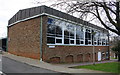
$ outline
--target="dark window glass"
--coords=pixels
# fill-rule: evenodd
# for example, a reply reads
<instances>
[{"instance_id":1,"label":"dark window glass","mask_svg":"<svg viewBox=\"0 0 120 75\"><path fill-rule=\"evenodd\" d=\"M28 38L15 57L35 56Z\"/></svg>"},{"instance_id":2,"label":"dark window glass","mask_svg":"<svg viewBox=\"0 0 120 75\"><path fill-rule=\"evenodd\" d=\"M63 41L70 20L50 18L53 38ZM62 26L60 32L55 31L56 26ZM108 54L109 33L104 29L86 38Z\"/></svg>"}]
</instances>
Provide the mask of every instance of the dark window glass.
<instances>
[{"instance_id":1,"label":"dark window glass","mask_svg":"<svg viewBox=\"0 0 120 75\"><path fill-rule=\"evenodd\" d=\"M92 42L88 40L92 40L91 34L92 35L90 31L90 29L86 29L85 36L85 45L92 44L93 40Z\"/></svg>"},{"instance_id":2,"label":"dark window glass","mask_svg":"<svg viewBox=\"0 0 120 75\"><path fill-rule=\"evenodd\" d=\"M91 33L87 33L87 37L90 41L91 39Z\"/></svg>"},{"instance_id":3,"label":"dark window glass","mask_svg":"<svg viewBox=\"0 0 120 75\"><path fill-rule=\"evenodd\" d=\"M62 39L56 39L56 43L62 43Z\"/></svg>"},{"instance_id":4,"label":"dark window glass","mask_svg":"<svg viewBox=\"0 0 120 75\"><path fill-rule=\"evenodd\" d=\"M76 44L80 44L80 40L76 40Z\"/></svg>"},{"instance_id":5,"label":"dark window glass","mask_svg":"<svg viewBox=\"0 0 120 75\"><path fill-rule=\"evenodd\" d=\"M55 44L55 38L53 37L47 37L47 43L50 44Z\"/></svg>"},{"instance_id":6,"label":"dark window glass","mask_svg":"<svg viewBox=\"0 0 120 75\"><path fill-rule=\"evenodd\" d=\"M65 36L69 36L69 31L65 30L64 33Z\"/></svg>"},{"instance_id":7,"label":"dark window glass","mask_svg":"<svg viewBox=\"0 0 120 75\"><path fill-rule=\"evenodd\" d=\"M98 43L94 42L94 46L95 45Z\"/></svg>"},{"instance_id":8,"label":"dark window glass","mask_svg":"<svg viewBox=\"0 0 120 75\"><path fill-rule=\"evenodd\" d=\"M105 39L102 39L102 45L105 45Z\"/></svg>"},{"instance_id":9,"label":"dark window glass","mask_svg":"<svg viewBox=\"0 0 120 75\"><path fill-rule=\"evenodd\" d=\"M64 44L69 44L69 39L64 39Z\"/></svg>"},{"instance_id":10,"label":"dark window glass","mask_svg":"<svg viewBox=\"0 0 120 75\"><path fill-rule=\"evenodd\" d=\"M81 41L80 40L81 44L85 44L83 43L85 42Z\"/></svg>"},{"instance_id":11,"label":"dark window glass","mask_svg":"<svg viewBox=\"0 0 120 75\"><path fill-rule=\"evenodd\" d=\"M88 45L88 41L89 40L85 39L85 45Z\"/></svg>"},{"instance_id":12,"label":"dark window glass","mask_svg":"<svg viewBox=\"0 0 120 75\"><path fill-rule=\"evenodd\" d=\"M90 44L91 44L90 40L89 43Z\"/></svg>"},{"instance_id":13,"label":"dark window glass","mask_svg":"<svg viewBox=\"0 0 120 75\"><path fill-rule=\"evenodd\" d=\"M74 38L74 33L71 32L70 34L71 38Z\"/></svg>"},{"instance_id":14,"label":"dark window glass","mask_svg":"<svg viewBox=\"0 0 120 75\"><path fill-rule=\"evenodd\" d=\"M74 44L74 40L70 40L70 43L73 44Z\"/></svg>"},{"instance_id":15,"label":"dark window glass","mask_svg":"<svg viewBox=\"0 0 120 75\"><path fill-rule=\"evenodd\" d=\"M52 24L53 23L53 19L49 18L48 19L48 24Z\"/></svg>"}]
</instances>

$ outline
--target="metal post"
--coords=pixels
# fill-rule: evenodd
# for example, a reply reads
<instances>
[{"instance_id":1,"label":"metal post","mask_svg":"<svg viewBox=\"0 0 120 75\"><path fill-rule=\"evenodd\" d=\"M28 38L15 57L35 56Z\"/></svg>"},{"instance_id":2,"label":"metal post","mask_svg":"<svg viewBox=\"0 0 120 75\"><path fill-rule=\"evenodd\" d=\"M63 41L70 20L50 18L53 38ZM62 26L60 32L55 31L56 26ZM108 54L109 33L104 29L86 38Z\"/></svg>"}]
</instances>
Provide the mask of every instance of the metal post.
<instances>
[{"instance_id":1,"label":"metal post","mask_svg":"<svg viewBox=\"0 0 120 75\"><path fill-rule=\"evenodd\" d=\"M97 32L92 32L93 38L93 65L95 65L95 48L94 41L94 37L96 33Z\"/></svg>"},{"instance_id":2,"label":"metal post","mask_svg":"<svg viewBox=\"0 0 120 75\"><path fill-rule=\"evenodd\" d=\"M93 36L93 65L95 65L95 51L94 40L94 34Z\"/></svg>"}]
</instances>

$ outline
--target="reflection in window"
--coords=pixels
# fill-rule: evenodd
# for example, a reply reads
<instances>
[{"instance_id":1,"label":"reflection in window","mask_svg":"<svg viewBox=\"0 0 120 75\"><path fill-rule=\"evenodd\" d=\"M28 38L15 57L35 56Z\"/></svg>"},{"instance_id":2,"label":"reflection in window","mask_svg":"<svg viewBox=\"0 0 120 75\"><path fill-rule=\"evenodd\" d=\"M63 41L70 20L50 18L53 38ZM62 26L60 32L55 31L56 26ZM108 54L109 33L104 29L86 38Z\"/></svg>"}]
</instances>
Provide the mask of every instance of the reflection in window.
<instances>
[{"instance_id":1,"label":"reflection in window","mask_svg":"<svg viewBox=\"0 0 120 75\"><path fill-rule=\"evenodd\" d=\"M53 24L53 20L52 19L48 19L47 32L47 33L51 34L55 34L55 27L57 27Z\"/></svg>"},{"instance_id":2,"label":"reflection in window","mask_svg":"<svg viewBox=\"0 0 120 75\"><path fill-rule=\"evenodd\" d=\"M69 22L63 21L58 19L52 18L48 18L47 25L47 44L57 44L61 45L65 44L70 45L85 45L83 44L88 45L93 45L94 42L94 45L108 45L108 38L107 34L103 34L102 32L96 30L96 31L94 29L86 28L82 27L84 26L74 24ZM92 33L96 32L95 33L96 33L94 36L94 40L93 42L93 37Z\"/></svg>"},{"instance_id":3,"label":"reflection in window","mask_svg":"<svg viewBox=\"0 0 120 75\"><path fill-rule=\"evenodd\" d=\"M56 32L56 37L62 37L62 24L61 26L62 21L55 19L55 23L56 29L55 28Z\"/></svg>"},{"instance_id":4,"label":"reflection in window","mask_svg":"<svg viewBox=\"0 0 120 75\"><path fill-rule=\"evenodd\" d=\"M80 26L76 26L76 43L77 45L82 44L84 44L84 34L83 27Z\"/></svg>"}]
</instances>

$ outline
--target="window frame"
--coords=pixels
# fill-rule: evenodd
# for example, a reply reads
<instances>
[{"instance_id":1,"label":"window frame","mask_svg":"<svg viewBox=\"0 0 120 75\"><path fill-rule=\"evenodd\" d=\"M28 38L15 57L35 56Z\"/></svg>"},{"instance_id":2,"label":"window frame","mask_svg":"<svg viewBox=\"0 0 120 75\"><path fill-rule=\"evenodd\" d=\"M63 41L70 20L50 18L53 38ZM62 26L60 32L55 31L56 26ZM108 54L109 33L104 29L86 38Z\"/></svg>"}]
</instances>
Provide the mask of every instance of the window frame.
<instances>
[{"instance_id":1,"label":"window frame","mask_svg":"<svg viewBox=\"0 0 120 75\"><path fill-rule=\"evenodd\" d=\"M57 37L56 35L57 35L55 30L55 34L51 34L47 32L47 37L51 37L55 38L55 43L56 44L51 44L47 43L47 45L70 45L83 46L93 46L92 43L92 29L93 29L95 28L88 27L90 26L85 26L81 24L70 22L72 21L68 21L65 19L57 18L49 16L48 18L51 18L55 20L55 21L58 20L56 21L61 21L62 24L60 24L60 25L64 24L66 25L67 23L73 26L74 26L74 30L73 35L74 33L74 38L72 38L70 37L70 33L69 31L69 36L67 37L69 40L69 44L64 44L65 40L64 41L65 37L65 31L64 33L65 30L64 25L62 27L61 26L62 32L60 33L62 33L61 37ZM98 36L100 38L96 38L96 40L94 40L94 44L95 42L97 43L93 45L98 46L108 46L107 43L109 43L107 39L109 38L105 39L105 45L102 45L102 41L102 40L103 39ZM77 30L77 26L81 26L79 27L83 29L80 29L80 31L83 30L82 35L83 33L83 37L81 40L81 36L79 39L77 39L76 35L77 35L76 31L77 32L76 28ZM85 35L86 29L89 29L90 37L90 39L88 39L88 45L85 44L85 40L86 38L85 37L86 33ZM57 43L56 39L57 41L57 39L61 39L62 40L61 43ZM79 43L81 44L77 44L77 40L79 40ZM96 30L96 28L95 31L100 32L100 30ZM74 41L74 43L71 43L71 41ZM98 45L99 42L101 43L101 44ZM98 40L101 40L101 41L98 42ZM84 44L81 43L82 41L83 43ZM101 37L101 32L100 35ZM57 26L59 26L58 24ZM89 43L90 41L90 45Z\"/></svg>"}]
</instances>

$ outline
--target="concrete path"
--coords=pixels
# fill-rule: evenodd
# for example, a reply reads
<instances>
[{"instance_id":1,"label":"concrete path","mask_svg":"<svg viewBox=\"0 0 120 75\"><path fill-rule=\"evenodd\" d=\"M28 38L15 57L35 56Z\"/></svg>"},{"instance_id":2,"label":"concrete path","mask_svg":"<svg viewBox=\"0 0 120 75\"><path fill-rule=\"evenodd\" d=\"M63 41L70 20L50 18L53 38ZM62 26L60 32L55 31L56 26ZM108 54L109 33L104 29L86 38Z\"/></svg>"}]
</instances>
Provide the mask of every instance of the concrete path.
<instances>
[{"instance_id":1,"label":"concrete path","mask_svg":"<svg viewBox=\"0 0 120 75\"><path fill-rule=\"evenodd\" d=\"M24 57L18 56L12 54L6 53L4 53L3 56L6 57L19 61L30 65L42 68L47 69L58 72L67 73L105 73L107 72L98 71L83 69L78 69L68 68L68 67L75 66L75 63L74 65L66 64L62 65L64 64L52 64L37 60ZM77 64L76 63L76 65L77 65ZM66 66L65 67L65 65L66 65ZM71 66L69 66L69 65L70 65Z\"/></svg>"}]
</instances>

